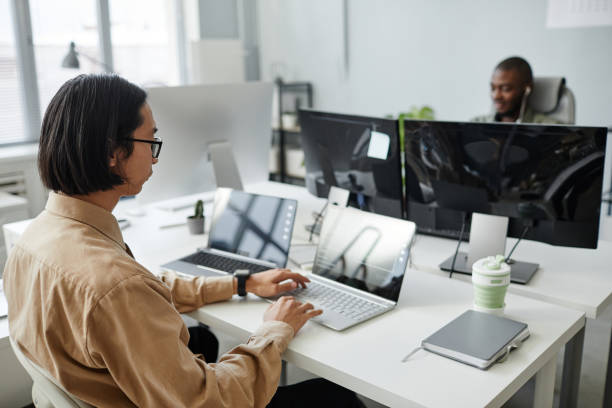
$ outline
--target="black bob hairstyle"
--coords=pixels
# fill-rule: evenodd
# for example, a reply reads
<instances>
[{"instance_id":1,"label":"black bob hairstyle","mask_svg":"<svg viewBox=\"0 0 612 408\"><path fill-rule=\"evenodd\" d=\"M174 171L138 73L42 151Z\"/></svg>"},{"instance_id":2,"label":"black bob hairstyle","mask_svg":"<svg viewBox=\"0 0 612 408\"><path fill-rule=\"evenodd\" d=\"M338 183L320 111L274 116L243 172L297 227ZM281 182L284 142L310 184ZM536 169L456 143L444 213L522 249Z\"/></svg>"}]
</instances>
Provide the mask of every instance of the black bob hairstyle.
<instances>
[{"instance_id":1,"label":"black bob hairstyle","mask_svg":"<svg viewBox=\"0 0 612 408\"><path fill-rule=\"evenodd\" d=\"M121 176L112 172L109 163L114 151L119 148L123 150L127 159L133 152L133 142L129 139L133 133L144 121L139 111L146 101L146 91L114 74L93 74L91 75L80 75L64 83L49 103L43 119L39 144L38 166L42 182L49 189L71 195L85 195L93 192L108 190L125 182Z\"/></svg>"}]
</instances>

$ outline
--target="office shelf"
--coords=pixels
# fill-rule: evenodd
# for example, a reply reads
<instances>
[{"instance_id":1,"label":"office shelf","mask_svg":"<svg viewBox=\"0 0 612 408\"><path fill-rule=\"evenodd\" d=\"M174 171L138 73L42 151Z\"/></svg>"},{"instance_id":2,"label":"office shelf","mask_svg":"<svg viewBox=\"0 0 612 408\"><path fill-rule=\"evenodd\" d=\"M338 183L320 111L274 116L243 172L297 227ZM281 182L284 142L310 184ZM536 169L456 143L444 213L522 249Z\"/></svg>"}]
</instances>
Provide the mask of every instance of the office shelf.
<instances>
[{"instance_id":1,"label":"office shelf","mask_svg":"<svg viewBox=\"0 0 612 408\"><path fill-rule=\"evenodd\" d=\"M270 168L270 180L294 184L304 185L303 174L303 154L300 143L300 130L297 115L299 108L304 107L312 108L313 104L313 88L309 82L285 82L280 78L276 79L277 117L272 127L272 142Z\"/></svg>"}]
</instances>

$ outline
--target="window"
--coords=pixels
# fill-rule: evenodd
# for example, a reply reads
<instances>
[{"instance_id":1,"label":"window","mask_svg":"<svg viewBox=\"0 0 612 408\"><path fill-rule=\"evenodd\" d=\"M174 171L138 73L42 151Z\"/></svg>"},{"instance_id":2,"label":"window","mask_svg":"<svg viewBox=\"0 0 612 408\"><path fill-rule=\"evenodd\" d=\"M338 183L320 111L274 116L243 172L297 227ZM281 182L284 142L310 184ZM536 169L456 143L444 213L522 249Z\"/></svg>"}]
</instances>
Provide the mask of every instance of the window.
<instances>
[{"instance_id":1,"label":"window","mask_svg":"<svg viewBox=\"0 0 612 408\"><path fill-rule=\"evenodd\" d=\"M109 5L111 25L111 40L113 44L113 55L115 70L118 74L143 87L178 84L178 69L176 53L171 31L173 16L172 1L166 0L111 0Z\"/></svg>"},{"instance_id":2,"label":"window","mask_svg":"<svg viewBox=\"0 0 612 408\"><path fill-rule=\"evenodd\" d=\"M10 7L9 0L0 0L0 143L9 143L21 141L25 138L23 105L21 98L21 93L19 73L17 65L16 52L12 20L12 13Z\"/></svg>"},{"instance_id":3,"label":"window","mask_svg":"<svg viewBox=\"0 0 612 408\"><path fill-rule=\"evenodd\" d=\"M99 18L103 19L104 28L110 28L113 57L113 71L142 87L180 84L178 57L185 58L184 27L177 25L177 14L182 18L183 1L169 0L107 0L109 15L98 16L99 0L0 0L0 145L37 139L40 121L51 99L64 82L82 73L93 73L106 71L102 60L99 36ZM69 51L71 42L75 43L79 64L79 69L62 67L62 63ZM31 34L33 48L22 44L22 38L29 38ZM24 55L25 66L21 67L17 57ZM14 19L12 7L18 5L15 12L19 16ZM16 51L22 51L17 47L24 47L23 54Z\"/></svg>"},{"instance_id":4,"label":"window","mask_svg":"<svg viewBox=\"0 0 612 408\"><path fill-rule=\"evenodd\" d=\"M91 73L104 71L101 65L92 61L100 61L97 20L96 13L96 2L92 0L85 1L63 0L29 0L37 75L40 98L41 117L43 115L50 100L65 81L81 73ZM63 58L68 52L70 42L75 42L80 64L80 69L66 68L61 67Z\"/></svg>"}]
</instances>

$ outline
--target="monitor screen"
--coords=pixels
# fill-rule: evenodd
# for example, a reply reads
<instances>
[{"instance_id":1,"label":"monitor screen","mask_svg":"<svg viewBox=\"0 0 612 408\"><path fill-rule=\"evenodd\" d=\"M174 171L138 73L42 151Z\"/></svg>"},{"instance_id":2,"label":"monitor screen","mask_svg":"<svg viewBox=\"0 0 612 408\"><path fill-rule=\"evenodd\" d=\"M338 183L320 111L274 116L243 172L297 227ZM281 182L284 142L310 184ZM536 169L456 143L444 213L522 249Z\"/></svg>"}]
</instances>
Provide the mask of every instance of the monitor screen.
<instances>
[{"instance_id":1,"label":"monitor screen","mask_svg":"<svg viewBox=\"0 0 612 408\"><path fill-rule=\"evenodd\" d=\"M301 130L301 143L305 154L306 186L310 193L319 197L327 198L330 186L334 186L349 190L351 194L349 204L364 210L397 217L402 216L402 188L399 138L397 132L397 121L386 119L304 110L300 110L299 115Z\"/></svg>"},{"instance_id":2,"label":"monitor screen","mask_svg":"<svg viewBox=\"0 0 612 408\"><path fill-rule=\"evenodd\" d=\"M273 88L271 83L250 82L237 84L214 84L147 88L147 102L151 107L163 144L159 159L153 168L153 173L136 198L141 204L214 190L219 184L211 161L212 155L220 152L211 152L213 144L219 146L220 142L230 144L230 150L237 165L237 172L244 185L268 180L268 163L270 144L270 123ZM227 187L231 184L220 184Z\"/></svg>"},{"instance_id":3,"label":"monitor screen","mask_svg":"<svg viewBox=\"0 0 612 408\"><path fill-rule=\"evenodd\" d=\"M220 188L216 190L212 224L209 235L209 247L216 249L271 262L280 267L286 266L296 212L297 204L295 200L247 193L226 188Z\"/></svg>"},{"instance_id":4,"label":"monitor screen","mask_svg":"<svg viewBox=\"0 0 612 408\"><path fill-rule=\"evenodd\" d=\"M408 218L416 222L421 231L436 233L456 232L461 226L463 214L474 212L510 217L509 235L518 237L525 226L530 226L526 238L560 245L597 248L606 137L606 128L552 125L446 122L424 121L405 121L405 145L406 213Z\"/></svg>"},{"instance_id":5,"label":"monitor screen","mask_svg":"<svg viewBox=\"0 0 612 408\"><path fill-rule=\"evenodd\" d=\"M416 229L414 223L381 215L363 212L353 208L346 208L330 205L326 211L312 273L377 295L393 301L397 301L408 260L410 247Z\"/></svg>"}]
</instances>

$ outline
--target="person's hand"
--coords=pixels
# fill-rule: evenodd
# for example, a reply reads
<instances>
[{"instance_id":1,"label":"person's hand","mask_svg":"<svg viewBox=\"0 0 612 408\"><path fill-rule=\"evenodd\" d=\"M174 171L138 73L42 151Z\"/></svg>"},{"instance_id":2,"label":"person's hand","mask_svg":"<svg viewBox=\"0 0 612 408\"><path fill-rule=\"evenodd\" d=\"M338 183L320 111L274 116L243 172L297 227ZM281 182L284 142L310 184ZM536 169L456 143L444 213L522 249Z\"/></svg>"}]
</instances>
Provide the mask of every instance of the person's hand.
<instances>
[{"instance_id":1,"label":"person's hand","mask_svg":"<svg viewBox=\"0 0 612 408\"><path fill-rule=\"evenodd\" d=\"M322 310L315 310L313 305L309 303L302 303L290 296L284 296L280 298L268 308L264 314L263 321L281 321L291 325L294 330L294 336L309 319L322 314Z\"/></svg>"},{"instance_id":2,"label":"person's hand","mask_svg":"<svg viewBox=\"0 0 612 408\"><path fill-rule=\"evenodd\" d=\"M252 274L246 282L246 291L262 297L268 297L273 296L295 289L299 286L306 287L306 283L311 281L308 278L298 273L292 272L288 269L274 269L266 271ZM287 282L281 283L282 281L292 280Z\"/></svg>"}]
</instances>

